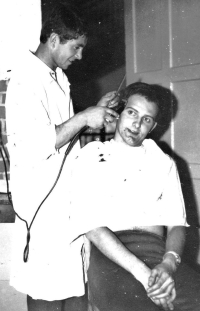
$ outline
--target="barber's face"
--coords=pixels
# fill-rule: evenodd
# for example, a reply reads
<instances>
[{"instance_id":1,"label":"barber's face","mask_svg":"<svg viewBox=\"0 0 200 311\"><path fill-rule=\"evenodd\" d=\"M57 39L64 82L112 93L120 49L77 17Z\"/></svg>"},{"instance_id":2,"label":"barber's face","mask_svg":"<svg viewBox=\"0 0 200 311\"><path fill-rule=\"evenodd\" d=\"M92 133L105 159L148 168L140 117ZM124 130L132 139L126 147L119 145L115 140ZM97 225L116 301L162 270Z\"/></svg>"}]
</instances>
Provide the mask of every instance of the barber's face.
<instances>
[{"instance_id":1,"label":"barber's face","mask_svg":"<svg viewBox=\"0 0 200 311\"><path fill-rule=\"evenodd\" d=\"M114 140L122 143L129 146L136 147L140 146L147 135L156 125L155 119L157 115L158 111L157 105L155 103L147 101L146 98L140 95L132 95L128 100L127 104L125 108L121 114L117 124Z\"/></svg>"},{"instance_id":2,"label":"barber's face","mask_svg":"<svg viewBox=\"0 0 200 311\"><path fill-rule=\"evenodd\" d=\"M76 39L74 39L70 40L65 43L64 44L60 43L59 37L57 35L56 40L57 40L55 46L54 44L53 54L54 64L55 68L59 67L60 68L64 70L65 70L76 60L80 60L82 59L82 55L83 49L85 46L87 42L87 38L84 36L80 36Z\"/></svg>"}]
</instances>

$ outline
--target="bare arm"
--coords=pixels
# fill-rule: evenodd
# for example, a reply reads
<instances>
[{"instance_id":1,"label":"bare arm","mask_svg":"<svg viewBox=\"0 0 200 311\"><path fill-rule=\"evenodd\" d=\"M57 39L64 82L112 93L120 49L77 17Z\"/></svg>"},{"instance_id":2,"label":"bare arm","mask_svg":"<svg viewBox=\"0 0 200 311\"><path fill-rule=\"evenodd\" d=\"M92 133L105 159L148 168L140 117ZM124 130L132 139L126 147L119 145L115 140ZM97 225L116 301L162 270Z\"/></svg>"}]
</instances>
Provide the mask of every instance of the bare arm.
<instances>
[{"instance_id":1,"label":"bare arm","mask_svg":"<svg viewBox=\"0 0 200 311\"><path fill-rule=\"evenodd\" d=\"M174 226L172 227L168 227L167 230L166 251L166 253L169 251L173 251L177 253L181 256L182 254L185 242L185 227L181 226ZM149 281L149 285L152 286L155 282L155 281L157 277L157 281L155 287L159 285L159 281L160 279L160 286L167 277L166 275L164 279L164 277L159 269L162 269L167 270L167 274L168 276L172 276L176 271L177 267L176 265L176 261L174 255L169 253L165 255L165 257L160 265L156 266L152 271L152 273ZM152 287L152 291L153 289L154 287Z\"/></svg>"},{"instance_id":2,"label":"bare arm","mask_svg":"<svg viewBox=\"0 0 200 311\"><path fill-rule=\"evenodd\" d=\"M181 256L182 255L185 243L185 227L181 226L174 226L172 227L168 227L167 230L166 250L166 252L171 251L173 251L177 253ZM174 257L173 258L174 260Z\"/></svg>"},{"instance_id":3,"label":"bare arm","mask_svg":"<svg viewBox=\"0 0 200 311\"><path fill-rule=\"evenodd\" d=\"M86 237L106 256L111 260L132 274L137 280L141 282L146 290L148 287L148 279L150 275L151 271L144 263L128 250L112 231L105 227L101 227L91 231L86 234Z\"/></svg>"},{"instance_id":4,"label":"bare arm","mask_svg":"<svg viewBox=\"0 0 200 311\"><path fill-rule=\"evenodd\" d=\"M106 107L97 106L93 107L90 107L85 110L82 112L78 113L74 116L65 122L57 126L56 127L56 149L60 148L69 142L79 130L85 126L88 126L95 129L102 128L108 122L105 120L109 120L109 122L113 122L114 118L118 117L117 113L111 109L110 109Z\"/></svg>"},{"instance_id":5,"label":"bare arm","mask_svg":"<svg viewBox=\"0 0 200 311\"><path fill-rule=\"evenodd\" d=\"M175 285L174 281L173 276L177 269L176 262L174 255L169 253L170 254L166 254L161 264L158 265L153 269L148 283L150 288L148 290L149 297L153 298L160 299L160 303L164 308L166 310L170 309L173 310L173 306L172 303L176 296ZM181 256L182 254L185 242L185 227L180 226L167 227L166 253L169 251L173 251L177 253ZM166 297L168 297L168 300L161 300Z\"/></svg>"}]
</instances>

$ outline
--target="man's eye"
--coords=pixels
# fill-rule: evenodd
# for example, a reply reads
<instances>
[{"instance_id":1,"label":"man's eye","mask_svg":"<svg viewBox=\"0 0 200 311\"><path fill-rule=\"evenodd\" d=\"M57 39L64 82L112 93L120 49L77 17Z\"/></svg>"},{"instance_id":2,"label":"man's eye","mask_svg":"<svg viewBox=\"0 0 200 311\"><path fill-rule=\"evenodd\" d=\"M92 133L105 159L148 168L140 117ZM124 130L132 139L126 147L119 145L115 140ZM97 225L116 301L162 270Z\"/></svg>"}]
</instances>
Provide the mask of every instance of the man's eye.
<instances>
[{"instance_id":1,"label":"man's eye","mask_svg":"<svg viewBox=\"0 0 200 311\"><path fill-rule=\"evenodd\" d=\"M145 117L147 118L144 118L145 123L151 124L153 122L151 118Z\"/></svg>"},{"instance_id":2,"label":"man's eye","mask_svg":"<svg viewBox=\"0 0 200 311\"><path fill-rule=\"evenodd\" d=\"M131 115L136 115L136 113L132 110L128 110L128 114Z\"/></svg>"}]
</instances>

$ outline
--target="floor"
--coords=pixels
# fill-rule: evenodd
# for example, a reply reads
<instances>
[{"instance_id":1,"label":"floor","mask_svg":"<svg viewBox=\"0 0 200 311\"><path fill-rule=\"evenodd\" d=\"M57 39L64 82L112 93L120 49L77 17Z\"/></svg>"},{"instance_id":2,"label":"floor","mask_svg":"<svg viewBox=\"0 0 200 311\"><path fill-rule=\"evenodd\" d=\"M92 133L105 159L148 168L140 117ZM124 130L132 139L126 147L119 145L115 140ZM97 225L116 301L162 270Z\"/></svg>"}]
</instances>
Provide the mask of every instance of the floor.
<instances>
[{"instance_id":1,"label":"floor","mask_svg":"<svg viewBox=\"0 0 200 311\"><path fill-rule=\"evenodd\" d=\"M5 281L0 281L0 310L3 311L27 311L26 299L26 295L20 293L10 286L9 285L9 281L7 280L3 280Z\"/></svg>"},{"instance_id":2,"label":"floor","mask_svg":"<svg viewBox=\"0 0 200 311\"><path fill-rule=\"evenodd\" d=\"M14 288L9 285L10 272L11 250L11 244L13 228L14 223L0 223L0 311L27 311L26 300L26 295L17 292ZM10 216L10 212L6 214ZM3 209L2 205L0 210Z\"/></svg>"}]
</instances>

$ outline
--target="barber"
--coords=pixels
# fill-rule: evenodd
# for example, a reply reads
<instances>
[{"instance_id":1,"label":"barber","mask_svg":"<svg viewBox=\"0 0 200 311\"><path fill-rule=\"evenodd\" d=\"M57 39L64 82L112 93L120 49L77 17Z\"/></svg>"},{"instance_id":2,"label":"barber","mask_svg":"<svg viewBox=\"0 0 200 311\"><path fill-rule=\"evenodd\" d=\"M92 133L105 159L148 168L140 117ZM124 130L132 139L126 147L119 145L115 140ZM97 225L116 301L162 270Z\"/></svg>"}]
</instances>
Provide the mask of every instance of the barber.
<instances>
[{"instance_id":1,"label":"barber","mask_svg":"<svg viewBox=\"0 0 200 311\"><path fill-rule=\"evenodd\" d=\"M106 107L108 102L114 98L115 92L108 93L100 100L97 106L90 107L74 115L72 103L70 96L70 87L67 77L64 72L74 61L82 59L82 54L87 42L87 32L83 22L76 12L63 4L59 4L54 9L43 24L40 39L40 43L36 51L28 51L17 63L8 86L6 104L6 116L8 140L8 146L11 164L10 169L11 178L10 183L14 208L18 216L15 222L10 284L17 290L27 295L28 311L51 310L79 310L79 297L83 296L85 291L82 270L76 268L82 260L81 256L76 256L74 250L69 241L69 224L68 179L71 161L80 147L78 142L67 159L60 178L54 190L41 207L35 219L33 219L38 207L51 188L57 176L66 148L64 148L79 130L86 126L92 129L100 129L109 122L113 121L119 114ZM28 261L24 263L23 256L27 234L27 228L32 222Z\"/></svg>"}]
</instances>

